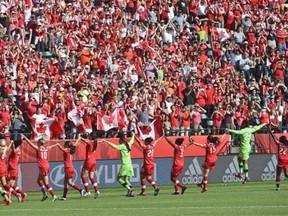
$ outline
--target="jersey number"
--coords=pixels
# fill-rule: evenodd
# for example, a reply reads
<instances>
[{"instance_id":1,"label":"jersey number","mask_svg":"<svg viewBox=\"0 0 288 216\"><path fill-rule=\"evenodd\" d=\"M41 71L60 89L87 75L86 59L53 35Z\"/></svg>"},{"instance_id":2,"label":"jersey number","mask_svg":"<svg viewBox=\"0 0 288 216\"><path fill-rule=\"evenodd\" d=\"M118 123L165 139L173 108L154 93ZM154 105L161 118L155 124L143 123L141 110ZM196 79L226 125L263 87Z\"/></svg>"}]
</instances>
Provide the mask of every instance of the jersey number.
<instances>
[{"instance_id":1,"label":"jersey number","mask_svg":"<svg viewBox=\"0 0 288 216\"><path fill-rule=\"evenodd\" d=\"M41 152L41 159L47 159L47 152Z\"/></svg>"}]
</instances>

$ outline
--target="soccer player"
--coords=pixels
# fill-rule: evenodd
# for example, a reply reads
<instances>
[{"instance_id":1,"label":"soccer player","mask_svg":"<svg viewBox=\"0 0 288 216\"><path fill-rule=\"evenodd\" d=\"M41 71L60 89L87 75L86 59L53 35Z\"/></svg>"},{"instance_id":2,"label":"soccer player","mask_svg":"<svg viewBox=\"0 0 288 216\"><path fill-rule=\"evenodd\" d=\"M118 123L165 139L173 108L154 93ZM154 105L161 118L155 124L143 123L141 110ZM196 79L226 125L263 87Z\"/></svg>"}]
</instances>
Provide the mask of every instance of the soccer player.
<instances>
[{"instance_id":1,"label":"soccer player","mask_svg":"<svg viewBox=\"0 0 288 216\"><path fill-rule=\"evenodd\" d=\"M22 144L22 140L18 140L14 141L12 140L10 145L11 151L8 157L8 174L7 179L9 183L9 184L17 193L21 194L22 202L23 202L26 200L27 196L27 194L22 191L17 185L18 175L18 165L20 154L20 145Z\"/></svg>"},{"instance_id":2,"label":"soccer player","mask_svg":"<svg viewBox=\"0 0 288 216\"><path fill-rule=\"evenodd\" d=\"M141 177L141 191L140 195L142 196L146 196L146 183L145 179L151 184L154 189L154 196L157 196L159 192L160 189L158 188L157 183L153 180L152 176L154 173L154 148L159 141L159 140L163 138L161 137L158 139L152 144L153 140L151 137L146 138L144 142L144 144L140 141L138 137L135 137L135 138L137 142L143 150L144 159L144 163L141 169L141 173L140 171Z\"/></svg>"},{"instance_id":3,"label":"soccer player","mask_svg":"<svg viewBox=\"0 0 288 216\"><path fill-rule=\"evenodd\" d=\"M238 158L239 170L241 171L235 176L241 178L242 178L242 174L244 170L244 178L242 183L244 184L248 182L250 180L248 172L248 160L250 155L251 149L251 143L250 145L252 134L255 132L259 130L267 124L268 123L264 123L260 125L252 127L250 127L249 120L244 120L242 123L242 128L241 130L237 130L227 129L226 130L231 133L240 135L240 150Z\"/></svg>"},{"instance_id":4,"label":"soccer player","mask_svg":"<svg viewBox=\"0 0 288 216\"><path fill-rule=\"evenodd\" d=\"M48 153L50 149L56 146L57 146L57 144L45 147L46 141L42 138L41 138L37 141L37 145L33 144L25 135L21 134L21 138L27 142L36 152L36 156L38 164L39 172L38 179L37 177L37 182L40 187L43 194L41 201L45 201L48 197L46 193L46 189L47 189L52 197L52 202L56 201L58 198L55 194L52 187L49 183L48 174L49 176L50 168L48 160Z\"/></svg>"},{"instance_id":5,"label":"soccer player","mask_svg":"<svg viewBox=\"0 0 288 216\"><path fill-rule=\"evenodd\" d=\"M220 139L216 137L213 137L210 135L207 136L207 143L203 144L193 142L193 145L195 145L205 149L206 151L204 164L202 165L203 169L203 178L202 183L196 185L202 188L202 193L208 190L207 184L208 182L208 176L211 169L212 171L215 167L217 159L217 153L218 153L216 148L221 142L226 134L224 134Z\"/></svg>"},{"instance_id":6,"label":"soccer player","mask_svg":"<svg viewBox=\"0 0 288 216\"><path fill-rule=\"evenodd\" d=\"M0 204L6 205L7 206L11 204L11 201L8 196L6 191L4 190L0 187L0 192L1 196L5 199L3 200L2 201L1 199Z\"/></svg>"},{"instance_id":7,"label":"soccer player","mask_svg":"<svg viewBox=\"0 0 288 216\"><path fill-rule=\"evenodd\" d=\"M181 194L185 194L184 193L186 190L187 189L185 185L177 179L178 177L181 173L184 167L184 152L186 148L193 144L193 140L191 139L188 141L191 143L187 144L183 144L184 138L178 138L175 140L175 144L165 136L164 135L165 140L174 148L174 156L173 165L171 171L171 181L174 183L174 187L175 191L172 195L179 195L179 186L181 189Z\"/></svg>"},{"instance_id":8,"label":"soccer player","mask_svg":"<svg viewBox=\"0 0 288 216\"><path fill-rule=\"evenodd\" d=\"M276 138L269 128L270 134L271 134L273 139L278 147L278 160L276 172L276 190L280 190L280 176L282 172L282 168L284 171L284 173L287 178L288 176L288 151L287 153L288 142L287 138L284 136L280 136L279 140Z\"/></svg>"},{"instance_id":9,"label":"soccer player","mask_svg":"<svg viewBox=\"0 0 288 216\"><path fill-rule=\"evenodd\" d=\"M117 145L107 141L108 140L103 140L103 142L105 142L111 146L113 148L120 151L121 161L121 165L120 169L118 173L117 180L120 184L128 190L127 195L129 197L133 197L135 196L130 182L128 177L134 176L134 172L131 159L131 154L130 156L131 151L131 147L134 142L135 136L134 132L129 142L126 141L125 136L122 132L119 136L119 145Z\"/></svg>"},{"instance_id":10,"label":"soccer player","mask_svg":"<svg viewBox=\"0 0 288 216\"><path fill-rule=\"evenodd\" d=\"M6 180L7 173L7 169L5 161L6 155L6 154L8 147L6 144L6 141L3 139L1 139L0 142L0 180L3 187L7 192L9 192L17 197L19 203L22 199L21 194L17 193L13 188L13 187L10 186Z\"/></svg>"},{"instance_id":11,"label":"soccer player","mask_svg":"<svg viewBox=\"0 0 288 216\"><path fill-rule=\"evenodd\" d=\"M68 186L70 186L79 191L81 195L81 197L83 197L85 191L79 187L76 183L72 182L72 179L74 175L74 168L72 160L73 157L71 156L75 153L76 149L76 146L71 143L70 141L66 141L64 144L64 147L62 147L58 142L57 144L58 148L63 152L64 163L65 173L64 185L63 196L59 198L59 200L66 201L67 194L68 190ZM79 139L75 142L77 143L80 139Z\"/></svg>"},{"instance_id":12,"label":"soccer player","mask_svg":"<svg viewBox=\"0 0 288 216\"><path fill-rule=\"evenodd\" d=\"M94 193L94 198L96 199L98 198L100 194L98 186L97 181L94 176L95 176L96 166L96 151L98 143L98 139L93 139L93 135L91 132L89 135L85 134L80 137L80 141L82 141L82 143L86 144L86 152L84 164L82 168L81 175L82 182L84 186L85 190L85 192L82 196L86 197L92 194L91 193L88 185L88 181L86 177L88 174L90 181L93 186L95 194ZM78 143L74 144L77 145L77 144Z\"/></svg>"}]
</instances>

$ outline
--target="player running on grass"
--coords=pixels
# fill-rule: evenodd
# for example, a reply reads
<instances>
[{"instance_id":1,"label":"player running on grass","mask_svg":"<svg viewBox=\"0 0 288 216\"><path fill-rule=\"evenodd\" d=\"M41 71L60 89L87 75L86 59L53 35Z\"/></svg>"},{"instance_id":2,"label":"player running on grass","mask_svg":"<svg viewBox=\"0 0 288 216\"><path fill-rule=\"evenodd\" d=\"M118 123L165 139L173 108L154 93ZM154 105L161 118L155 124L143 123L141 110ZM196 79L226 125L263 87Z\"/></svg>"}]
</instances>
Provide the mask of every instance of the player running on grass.
<instances>
[{"instance_id":1,"label":"player running on grass","mask_svg":"<svg viewBox=\"0 0 288 216\"><path fill-rule=\"evenodd\" d=\"M276 172L276 190L280 190L280 180L281 180L280 176L282 172L282 168L284 171L284 173L287 178L288 176L288 141L286 137L284 136L280 136L279 140L276 138L269 128L269 131L272 136L273 139L278 147L278 160Z\"/></svg>"},{"instance_id":2,"label":"player running on grass","mask_svg":"<svg viewBox=\"0 0 288 216\"><path fill-rule=\"evenodd\" d=\"M46 189L47 189L52 197L52 202L56 201L58 198L55 194L52 187L49 183L48 174L49 176L50 168L48 160L48 156L49 150L57 145L57 144L45 147L46 141L42 138L41 138L37 141L37 145L33 144L25 135L21 134L21 138L25 140L36 152L36 156L38 164L39 172L38 179L37 177L37 182L40 187L43 194L41 201L45 201L48 197L46 193Z\"/></svg>"},{"instance_id":3,"label":"player running on grass","mask_svg":"<svg viewBox=\"0 0 288 216\"><path fill-rule=\"evenodd\" d=\"M189 139L190 144L183 144L184 138L178 138L175 140L175 144L171 141L165 136L164 135L165 140L174 148L174 158L173 165L171 171L171 180L174 184L175 191L172 195L180 195L178 187L181 187L181 194L184 194L185 190L187 189L186 186L177 179L178 177L181 173L184 167L184 152L186 148L193 144L193 140L191 139Z\"/></svg>"},{"instance_id":4,"label":"player running on grass","mask_svg":"<svg viewBox=\"0 0 288 216\"><path fill-rule=\"evenodd\" d=\"M64 185L63 196L59 198L59 200L66 201L66 199L68 191L68 186L70 186L79 191L82 197L84 194L84 190L79 187L76 183L72 182L72 179L74 175L74 168L72 159L74 154L76 150L76 146L71 142L70 141L66 141L64 144L64 147L62 147L58 142L57 144L58 148L63 152L64 163L65 173ZM75 142L77 143L80 139L79 139Z\"/></svg>"},{"instance_id":5,"label":"player running on grass","mask_svg":"<svg viewBox=\"0 0 288 216\"><path fill-rule=\"evenodd\" d=\"M138 137L135 137L136 140L140 146L143 150L144 159L144 163L141 169L141 173L140 171L141 177L141 191L140 195L142 196L146 196L146 183L145 179L151 184L154 189L154 196L157 196L159 192L159 189L156 182L153 180L152 176L154 173L154 148L159 141L159 140L163 138L161 137L158 139L152 144L153 140L151 137L146 138L144 142L144 144L140 141Z\"/></svg>"},{"instance_id":6,"label":"player running on grass","mask_svg":"<svg viewBox=\"0 0 288 216\"><path fill-rule=\"evenodd\" d=\"M248 160L250 155L251 149L251 143L250 145L252 134L259 130L267 124L268 123L264 123L260 125L252 127L250 127L249 122L249 120L244 120L242 124L242 128L241 130L237 130L227 129L226 130L231 133L240 135L240 150L238 158L239 170L241 171L235 176L241 178L242 178L242 174L244 170L244 175L243 184L245 184L248 180L249 182L248 165Z\"/></svg>"},{"instance_id":7,"label":"player running on grass","mask_svg":"<svg viewBox=\"0 0 288 216\"><path fill-rule=\"evenodd\" d=\"M134 132L129 142L126 141L125 136L124 134L120 134L119 137L119 146L105 140L102 141L105 142L111 146L111 147L120 151L121 161L121 165L120 169L118 173L117 179L120 184L128 190L127 195L129 197L133 197L135 196L130 182L128 177L134 176L134 172L131 159L131 154L130 156L131 151L131 147L134 142L135 136Z\"/></svg>"},{"instance_id":8,"label":"player running on grass","mask_svg":"<svg viewBox=\"0 0 288 216\"><path fill-rule=\"evenodd\" d=\"M7 169L5 160L6 158L6 153L8 148L4 139L1 139L0 142L0 180L3 187L6 191L11 193L17 197L19 203L22 199L21 194L17 193L8 183L6 179L7 173Z\"/></svg>"},{"instance_id":9,"label":"player running on grass","mask_svg":"<svg viewBox=\"0 0 288 216\"><path fill-rule=\"evenodd\" d=\"M9 183L9 184L17 193L21 194L22 202L23 202L26 200L27 196L27 194L22 191L17 185L18 175L18 165L20 154L20 145L22 144L22 140L18 140L14 141L11 141L10 147L11 151L8 157L8 172L7 179Z\"/></svg>"},{"instance_id":10,"label":"player running on grass","mask_svg":"<svg viewBox=\"0 0 288 216\"><path fill-rule=\"evenodd\" d=\"M82 183L84 184L85 192L83 195L85 197L89 196L91 194L90 191L88 184L88 180L86 178L87 174L89 177L90 181L93 186L95 194L94 193L94 198L96 199L98 198L100 194L98 186L97 181L95 178L96 164L96 153L98 142L97 138L93 140L92 133L90 133L87 138L86 134L81 136L79 140L86 144L86 152L84 164L82 168L81 175ZM79 142L78 141L75 145L77 146Z\"/></svg>"},{"instance_id":11,"label":"player running on grass","mask_svg":"<svg viewBox=\"0 0 288 216\"><path fill-rule=\"evenodd\" d=\"M207 136L207 143L203 144L193 142L193 145L195 145L205 149L206 151L204 164L202 165L203 169L203 179L201 183L196 185L202 188L202 193L208 190L207 184L208 182L208 178L210 170L213 170L215 167L217 159L217 154L218 152L216 148L222 142L223 138L226 134L224 134L221 138L215 137L213 137L210 135Z\"/></svg>"}]
</instances>

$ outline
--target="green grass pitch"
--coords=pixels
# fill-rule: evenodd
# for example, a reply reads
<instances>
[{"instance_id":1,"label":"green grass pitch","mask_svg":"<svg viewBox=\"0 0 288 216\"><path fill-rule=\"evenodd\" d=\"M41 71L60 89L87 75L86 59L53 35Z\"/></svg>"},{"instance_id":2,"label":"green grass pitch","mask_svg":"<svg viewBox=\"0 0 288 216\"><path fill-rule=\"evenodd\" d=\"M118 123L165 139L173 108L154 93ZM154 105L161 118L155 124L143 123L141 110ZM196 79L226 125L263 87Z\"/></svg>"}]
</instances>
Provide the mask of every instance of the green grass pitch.
<instances>
[{"instance_id":1,"label":"green grass pitch","mask_svg":"<svg viewBox=\"0 0 288 216\"><path fill-rule=\"evenodd\" d=\"M13 203L8 207L4 206L0 206L0 215L23 216L49 216L85 216L96 215L100 216L105 215L117 216L124 215L131 215L135 216L146 215L168 216L173 215L221 216L225 215L234 216L265 216L288 215L288 183L282 180L281 191L275 191L275 181L268 182L250 182L244 185L240 183L232 183L227 186L220 184L209 184L209 190L202 194L196 185L187 185L188 188L184 195L173 196L171 195L174 190L173 186L160 186L160 191L157 197L153 197L153 190L151 186L147 185L147 197L134 196L129 198L125 196L126 190L123 188L101 189L101 196L97 199L93 198L93 192L89 198L80 198L79 193L72 190L68 191L67 201L61 201L51 202L51 197L43 202L39 202L42 197L41 192L29 192L26 203L17 203L16 198L13 196ZM141 188L134 188L135 194L139 194ZM55 192L60 198L62 191Z\"/></svg>"}]
</instances>

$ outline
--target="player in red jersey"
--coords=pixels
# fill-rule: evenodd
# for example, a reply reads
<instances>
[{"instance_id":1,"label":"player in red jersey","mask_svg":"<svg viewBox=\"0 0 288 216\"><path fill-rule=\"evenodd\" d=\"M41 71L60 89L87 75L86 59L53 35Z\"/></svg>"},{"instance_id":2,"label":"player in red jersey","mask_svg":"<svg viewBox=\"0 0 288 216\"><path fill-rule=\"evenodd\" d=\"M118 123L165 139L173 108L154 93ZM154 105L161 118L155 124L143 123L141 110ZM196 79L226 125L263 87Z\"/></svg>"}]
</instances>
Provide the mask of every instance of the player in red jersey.
<instances>
[{"instance_id":1,"label":"player in red jersey","mask_svg":"<svg viewBox=\"0 0 288 216\"><path fill-rule=\"evenodd\" d=\"M20 145L22 144L22 140L18 140L14 141L12 140L10 145L11 151L8 157L8 174L7 179L9 183L9 184L17 193L21 194L22 200L23 203L26 200L27 196L27 194L22 191L17 185L18 175L18 165L20 154Z\"/></svg>"},{"instance_id":2,"label":"player in red jersey","mask_svg":"<svg viewBox=\"0 0 288 216\"><path fill-rule=\"evenodd\" d=\"M154 173L154 148L159 141L162 137L161 137L158 139L152 144L153 140L151 137L146 138L144 142L144 144L140 141L138 137L135 137L136 140L140 146L143 150L144 159L144 163L141 169L141 173L140 171L141 177L141 191L140 195L142 196L146 196L146 183L145 179L151 184L154 189L154 196L157 196L159 192L160 189L158 188L157 183L153 180L152 176Z\"/></svg>"},{"instance_id":3,"label":"player in red jersey","mask_svg":"<svg viewBox=\"0 0 288 216\"><path fill-rule=\"evenodd\" d=\"M7 175L7 169L5 161L6 155L7 150L8 148L4 139L1 139L0 142L0 180L3 187L7 192L11 192L11 194L15 195L20 203L22 198L20 193L19 195L8 183L6 179Z\"/></svg>"},{"instance_id":4,"label":"player in red jersey","mask_svg":"<svg viewBox=\"0 0 288 216\"><path fill-rule=\"evenodd\" d=\"M90 191L86 177L88 174L90 181L94 188L95 193L94 198L96 199L99 197L100 193L98 187L97 181L94 176L95 175L96 167L96 151L98 142L97 139L92 140L92 134L86 135L87 134L81 136L79 140L86 144L86 152L84 164L82 168L81 175L82 183L84 184L85 192L83 195L85 197L89 196L91 194Z\"/></svg>"},{"instance_id":5,"label":"player in red jersey","mask_svg":"<svg viewBox=\"0 0 288 216\"><path fill-rule=\"evenodd\" d=\"M66 141L64 144L64 149L58 142L57 145L62 152L63 152L64 164L65 172L64 187L63 196L60 198L58 199L61 200L66 201L66 198L68 190L68 186L70 186L79 191L81 195L81 197L83 197L85 191L78 186L77 184L72 182L72 179L74 175L74 168L72 160L73 156L71 156L75 153L76 149L76 146L71 143L70 141ZM80 139L79 139L75 142L77 143Z\"/></svg>"},{"instance_id":6,"label":"player in red jersey","mask_svg":"<svg viewBox=\"0 0 288 216\"><path fill-rule=\"evenodd\" d=\"M271 134L273 139L278 147L278 160L276 172L276 190L280 190L280 184L282 169L284 170L284 173L287 178L288 176L288 141L286 137L284 136L280 136L279 140L276 138L269 128L270 134Z\"/></svg>"},{"instance_id":7,"label":"player in red jersey","mask_svg":"<svg viewBox=\"0 0 288 216\"><path fill-rule=\"evenodd\" d=\"M43 194L41 201L45 201L48 197L46 193L46 189L47 189L52 197L52 202L56 201L58 197L55 194L52 187L49 183L48 175L50 171L50 168L48 160L48 153L50 149L56 146L57 146L57 144L46 147L44 146L46 142L43 138L42 138L37 141L37 145L33 144L25 135L21 134L21 138L25 140L32 148L36 150L36 156L38 164L39 172L38 179L37 177L37 182L40 187Z\"/></svg>"},{"instance_id":8,"label":"player in red jersey","mask_svg":"<svg viewBox=\"0 0 288 216\"><path fill-rule=\"evenodd\" d=\"M181 187L181 194L184 194L185 190L187 189L185 185L178 180L177 178L181 173L183 169L184 165L184 152L187 147L191 145L193 140L189 140L190 143L188 144L183 144L184 138L178 138L175 140L175 144L171 141L165 136L164 137L169 144L174 148L174 158L173 165L171 171L171 180L174 184L175 192L174 191L173 195L178 195L180 194L178 188L179 187Z\"/></svg>"},{"instance_id":9,"label":"player in red jersey","mask_svg":"<svg viewBox=\"0 0 288 216\"><path fill-rule=\"evenodd\" d=\"M196 185L202 188L202 193L208 190L207 184L208 182L208 176L211 169L212 171L215 167L217 159L218 159L217 154L218 152L216 148L221 142L226 134L223 134L221 138L215 137L213 137L210 135L207 136L207 142L206 144L202 144L194 142L192 143L195 145L200 147L205 148L206 151L204 164L202 165L203 169L203 178L202 183Z\"/></svg>"}]
</instances>

